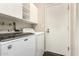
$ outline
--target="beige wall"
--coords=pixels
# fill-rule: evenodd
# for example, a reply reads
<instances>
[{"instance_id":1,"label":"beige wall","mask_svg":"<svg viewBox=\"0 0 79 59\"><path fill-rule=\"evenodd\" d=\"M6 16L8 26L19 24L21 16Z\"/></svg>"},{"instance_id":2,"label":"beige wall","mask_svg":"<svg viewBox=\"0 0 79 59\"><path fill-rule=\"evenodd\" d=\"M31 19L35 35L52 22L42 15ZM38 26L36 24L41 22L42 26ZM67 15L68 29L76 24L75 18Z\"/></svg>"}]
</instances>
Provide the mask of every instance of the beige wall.
<instances>
[{"instance_id":1,"label":"beige wall","mask_svg":"<svg viewBox=\"0 0 79 59\"><path fill-rule=\"evenodd\" d=\"M44 33L44 11L45 13L44 9L44 5L40 3L38 4L36 4L36 5L38 9L38 24L35 29L35 31L40 32L38 31L43 31Z\"/></svg>"},{"instance_id":2,"label":"beige wall","mask_svg":"<svg viewBox=\"0 0 79 59\"><path fill-rule=\"evenodd\" d=\"M11 24L15 21L16 23L16 27L17 29L29 27L32 27L31 24L27 24L23 22L18 21L13 20L15 19L3 18L0 17L0 31L4 30L8 30L8 29L12 30L13 28L13 26L9 26L9 23L11 23ZM6 25L1 25L2 22L6 23L4 24ZM17 20L19 20L18 18Z\"/></svg>"}]
</instances>

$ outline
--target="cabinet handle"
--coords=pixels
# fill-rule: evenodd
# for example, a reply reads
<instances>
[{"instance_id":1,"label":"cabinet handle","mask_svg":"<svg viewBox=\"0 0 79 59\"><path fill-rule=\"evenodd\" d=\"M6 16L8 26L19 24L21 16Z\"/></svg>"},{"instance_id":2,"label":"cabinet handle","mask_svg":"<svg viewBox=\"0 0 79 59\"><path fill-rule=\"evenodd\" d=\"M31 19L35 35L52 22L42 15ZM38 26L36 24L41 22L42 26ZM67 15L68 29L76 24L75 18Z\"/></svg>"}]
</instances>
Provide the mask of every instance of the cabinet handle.
<instances>
[{"instance_id":1,"label":"cabinet handle","mask_svg":"<svg viewBox=\"0 0 79 59\"><path fill-rule=\"evenodd\" d=\"M9 44L8 49L11 49L12 47L12 45L10 45Z\"/></svg>"},{"instance_id":2,"label":"cabinet handle","mask_svg":"<svg viewBox=\"0 0 79 59\"><path fill-rule=\"evenodd\" d=\"M29 40L27 39L23 40L25 41Z\"/></svg>"}]
</instances>

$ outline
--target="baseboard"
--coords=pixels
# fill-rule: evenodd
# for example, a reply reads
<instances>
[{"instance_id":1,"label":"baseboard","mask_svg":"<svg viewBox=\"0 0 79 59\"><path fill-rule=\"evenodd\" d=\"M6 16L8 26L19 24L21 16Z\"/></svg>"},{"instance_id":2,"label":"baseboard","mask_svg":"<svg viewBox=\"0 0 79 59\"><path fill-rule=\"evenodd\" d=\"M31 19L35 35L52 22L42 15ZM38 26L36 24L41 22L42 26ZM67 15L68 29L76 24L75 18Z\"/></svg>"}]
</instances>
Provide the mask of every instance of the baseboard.
<instances>
[{"instance_id":1,"label":"baseboard","mask_svg":"<svg viewBox=\"0 0 79 59\"><path fill-rule=\"evenodd\" d=\"M45 51L43 55L44 56L65 56L57 53L56 53L48 51Z\"/></svg>"}]
</instances>

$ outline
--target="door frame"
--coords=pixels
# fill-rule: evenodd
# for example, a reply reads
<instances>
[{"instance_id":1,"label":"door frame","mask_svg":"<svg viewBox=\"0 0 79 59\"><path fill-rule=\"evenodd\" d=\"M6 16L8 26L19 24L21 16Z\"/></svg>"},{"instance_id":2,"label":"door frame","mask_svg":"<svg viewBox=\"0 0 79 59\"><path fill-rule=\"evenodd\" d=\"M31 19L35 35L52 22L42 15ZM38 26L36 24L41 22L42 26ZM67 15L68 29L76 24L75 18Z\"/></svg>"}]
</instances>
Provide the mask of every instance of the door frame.
<instances>
[{"instance_id":1,"label":"door frame","mask_svg":"<svg viewBox=\"0 0 79 59\"><path fill-rule=\"evenodd\" d=\"M69 33L68 37L69 39L68 38L69 42L68 45L69 43L69 57L71 54L71 19L70 15L71 17L71 12L70 7L71 9L71 4L67 3L68 5L68 14L69 12L68 18L69 22L68 20L68 26L69 24L68 29L68 35ZM45 50L46 52L46 26L45 28L46 24L45 18L46 20L45 16L46 18L46 12L47 8L52 6L53 5L49 6L45 6L44 11L45 9L44 15L45 13L44 18L44 26L45 38L45 43L44 41L45 47L44 46ZM62 4L63 4L63 3L62 2Z\"/></svg>"}]
</instances>

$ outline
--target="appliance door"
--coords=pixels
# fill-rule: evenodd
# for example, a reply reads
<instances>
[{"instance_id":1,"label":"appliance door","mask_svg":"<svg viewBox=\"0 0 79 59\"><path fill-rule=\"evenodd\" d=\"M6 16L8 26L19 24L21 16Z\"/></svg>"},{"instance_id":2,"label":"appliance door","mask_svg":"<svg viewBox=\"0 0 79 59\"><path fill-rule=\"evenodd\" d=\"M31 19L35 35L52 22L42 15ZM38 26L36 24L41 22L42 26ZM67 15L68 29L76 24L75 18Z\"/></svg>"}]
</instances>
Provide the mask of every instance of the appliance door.
<instances>
[{"instance_id":1,"label":"appliance door","mask_svg":"<svg viewBox=\"0 0 79 59\"><path fill-rule=\"evenodd\" d=\"M3 45L2 44L1 51L1 55L6 56L34 56L35 54L35 36L27 36L29 37L25 37L19 38L19 39L12 42L7 43Z\"/></svg>"}]
</instances>

